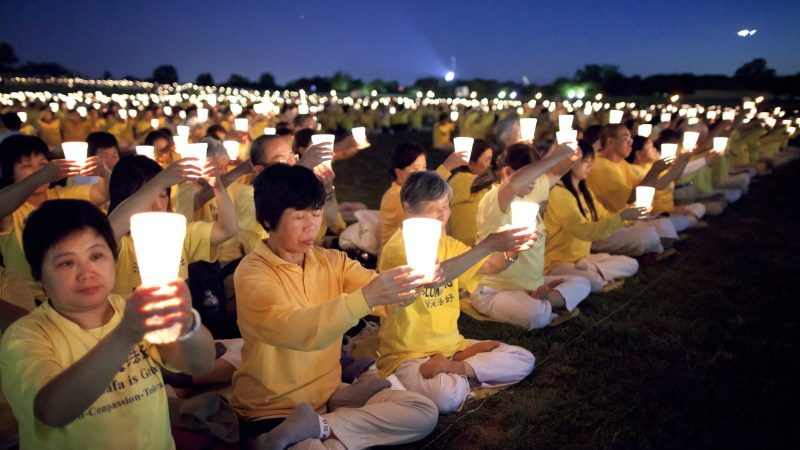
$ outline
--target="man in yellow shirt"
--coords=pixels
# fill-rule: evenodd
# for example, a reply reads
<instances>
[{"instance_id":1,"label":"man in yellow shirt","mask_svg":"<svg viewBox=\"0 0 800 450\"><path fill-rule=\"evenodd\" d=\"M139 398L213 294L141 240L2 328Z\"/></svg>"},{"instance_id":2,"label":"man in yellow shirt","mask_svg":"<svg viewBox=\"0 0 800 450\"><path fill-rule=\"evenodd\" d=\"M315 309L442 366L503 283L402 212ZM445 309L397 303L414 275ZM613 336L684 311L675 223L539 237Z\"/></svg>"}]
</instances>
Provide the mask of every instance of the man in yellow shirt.
<instances>
[{"instance_id":1,"label":"man in yellow shirt","mask_svg":"<svg viewBox=\"0 0 800 450\"><path fill-rule=\"evenodd\" d=\"M635 200L635 187L640 186L655 187L661 173L674 163L674 159L658 159L644 177L640 178L625 159L632 152L632 140L630 130L622 124L606 125L603 130L600 141L602 149L596 156L586 181L588 187L602 206L611 213L619 213ZM595 241L592 246L593 250L600 253L622 254L629 256L642 256L636 251L643 249L641 238L638 234L629 234L617 233L606 239ZM646 252L663 253L665 244L667 247L678 240L674 225L667 219L641 221L639 226L653 227L661 241L658 245L645 248Z\"/></svg>"},{"instance_id":2,"label":"man in yellow shirt","mask_svg":"<svg viewBox=\"0 0 800 450\"><path fill-rule=\"evenodd\" d=\"M257 219L270 235L244 258L235 272L235 282L239 325L244 341L241 368L234 374L231 404L241 417L244 443L256 437L258 448L283 448L305 439L334 440L328 444L354 448L416 441L430 432L435 425L438 413L436 406L425 397L405 391L389 390L386 380L367 379L350 386L342 386L340 356L342 334L375 307L413 299L413 290L421 285L421 275L410 275L410 267L404 266L377 276L341 252L314 247L313 243L319 230L325 194L322 184L312 171L304 167L274 164L265 168L254 181L254 199Z\"/></svg>"},{"instance_id":3,"label":"man in yellow shirt","mask_svg":"<svg viewBox=\"0 0 800 450\"><path fill-rule=\"evenodd\" d=\"M439 286L421 289L411 305L386 307L387 314L381 316L379 358L376 364L383 378L394 373L408 390L422 394L434 401L441 413L458 411L471 394L470 386L495 387L516 383L532 373L535 358L528 350L496 341L467 340L459 332L457 322L460 312L459 289L470 283L477 273L496 273L506 269L517 256L518 249L533 237L523 228L495 232L472 248L443 233L438 245L438 255L444 278ZM433 171L412 173L404 184L401 193L401 199L408 218L428 218L441 221L443 229L449 218L449 206L451 191L447 182ZM396 231L381 253L378 269L383 272L406 264L405 242L401 229Z\"/></svg>"},{"instance_id":4,"label":"man in yellow shirt","mask_svg":"<svg viewBox=\"0 0 800 450\"><path fill-rule=\"evenodd\" d=\"M531 222L530 227L535 227L540 237L528 250L521 251L516 262L498 274L483 276L471 298L473 306L481 313L496 320L516 325L530 330L547 326L558 314L570 312L590 293L590 284L587 279L577 276L550 277L544 275L545 228L541 217L537 217L535 225ZM486 193L480 203L478 217L478 238L482 239L499 228L511 223L511 203L517 196L523 201L541 204L546 201L551 187L569 167L570 158L577 158L575 152L567 146L556 146L542 159L534 161L534 149L527 144L519 143L507 147L499 159L501 181Z\"/></svg>"}]
</instances>

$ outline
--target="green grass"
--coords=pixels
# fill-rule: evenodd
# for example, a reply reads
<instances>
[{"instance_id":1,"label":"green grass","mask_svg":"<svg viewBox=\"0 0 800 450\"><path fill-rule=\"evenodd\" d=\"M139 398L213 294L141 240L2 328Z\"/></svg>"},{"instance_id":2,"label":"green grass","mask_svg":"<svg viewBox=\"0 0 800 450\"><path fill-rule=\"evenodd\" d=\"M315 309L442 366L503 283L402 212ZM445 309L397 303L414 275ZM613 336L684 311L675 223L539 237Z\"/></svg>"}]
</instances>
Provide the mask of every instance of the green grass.
<instances>
[{"instance_id":1,"label":"green grass","mask_svg":"<svg viewBox=\"0 0 800 450\"><path fill-rule=\"evenodd\" d=\"M447 448L792 448L800 435L793 416L799 401L800 348L797 323L800 295L800 244L799 161L753 183L750 193L719 217L708 219L709 228L690 232L687 240L678 244L679 255L643 269L621 288L608 294L592 295L580 305L581 316L561 326L528 332L503 324L475 321L463 315L458 325L466 338L497 339L532 350L538 361L533 374L522 382L483 401L468 403L460 413L442 416L432 435L408 447ZM360 200L375 208L389 180L383 176L392 147L401 138L373 139L373 147L348 162L337 163L337 190L341 200ZM431 168L445 155L436 153L432 158ZM421 141L428 136L415 135Z\"/></svg>"}]
</instances>

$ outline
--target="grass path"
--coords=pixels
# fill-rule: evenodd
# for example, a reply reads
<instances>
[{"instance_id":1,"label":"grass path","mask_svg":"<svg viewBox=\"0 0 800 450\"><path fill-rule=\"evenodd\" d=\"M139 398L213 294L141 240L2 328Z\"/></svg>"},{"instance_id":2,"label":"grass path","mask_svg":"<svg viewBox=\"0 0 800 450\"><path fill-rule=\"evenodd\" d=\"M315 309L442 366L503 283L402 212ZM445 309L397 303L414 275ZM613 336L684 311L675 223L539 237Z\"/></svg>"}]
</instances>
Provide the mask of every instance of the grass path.
<instances>
[{"instance_id":1,"label":"grass path","mask_svg":"<svg viewBox=\"0 0 800 450\"><path fill-rule=\"evenodd\" d=\"M793 416L800 398L797 380L800 369L800 343L797 324L800 301L800 161L755 182L749 194L719 217L709 219L710 227L691 232L687 240L678 244L679 255L643 269L620 289L608 294L594 295L581 304L581 316L556 328L527 332L503 324L479 322L463 315L459 323L463 335L478 339L498 339L530 349L538 359L533 375L517 385L483 401L468 403L461 413L441 417L435 432L412 448L608 448L794 448L800 432Z\"/></svg>"}]
</instances>

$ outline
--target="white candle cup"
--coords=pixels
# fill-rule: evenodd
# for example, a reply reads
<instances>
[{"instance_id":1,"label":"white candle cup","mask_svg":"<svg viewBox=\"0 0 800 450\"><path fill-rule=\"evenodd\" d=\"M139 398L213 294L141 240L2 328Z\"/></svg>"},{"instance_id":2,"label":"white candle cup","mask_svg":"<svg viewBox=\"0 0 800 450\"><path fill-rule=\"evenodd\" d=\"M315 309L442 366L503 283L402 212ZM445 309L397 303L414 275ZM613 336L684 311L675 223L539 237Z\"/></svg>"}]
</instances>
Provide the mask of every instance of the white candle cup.
<instances>
[{"instance_id":1,"label":"white candle cup","mask_svg":"<svg viewBox=\"0 0 800 450\"><path fill-rule=\"evenodd\" d=\"M688 131L683 133L683 139L682 146L685 151L692 151L696 147L700 134L697 132Z\"/></svg>"},{"instance_id":2,"label":"white candle cup","mask_svg":"<svg viewBox=\"0 0 800 450\"><path fill-rule=\"evenodd\" d=\"M621 123L623 116L623 111L619 110L610 110L609 113L609 123L612 124L617 124Z\"/></svg>"},{"instance_id":3,"label":"white candle cup","mask_svg":"<svg viewBox=\"0 0 800 450\"><path fill-rule=\"evenodd\" d=\"M724 111L722 114L722 120L725 121L733 121L735 118L735 111Z\"/></svg>"},{"instance_id":4,"label":"white candle cup","mask_svg":"<svg viewBox=\"0 0 800 450\"><path fill-rule=\"evenodd\" d=\"M558 119L559 125L559 131L565 131L572 130L573 127L574 115L559 115Z\"/></svg>"},{"instance_id":5,"label":"white candle cup","mask_svg":"<svg viewBox=\"0 0 800 450\"><path fill-rule=\"evenodd\" d=\"M17 112L17 114L21 122L23 122L23 123L27 121L27 112Z\"/></svg>"},{"instance_id":6,"label":"white candle cup","mask_svg":"<svg viewBox=\"0 0 800 450\"><path fill-rule=\"evenodd\" d=\"M474 143L474 139L470 137L455 137L453 140L455 153L460 154L465 161L469 161Z\"/></svg>"},{"instance_id":7,"label":"white candle cup","mask_svg":"<svg viewBox=\"0 0 800 450\"><path fill-rule=\"evenodd\" d=\"M309 109L308 105L304 104L302 104L298 106L298 114L304 115L309 114Z\"/></svg>"},{"instance_id":8,"label":"white candle cup","mask_svg":"<svg viewBox=\"0 0 800 450\"><path fill-rule=\"evenodd\" d=\"M638 135L647 138L652 134L652 124L641 124L638 126L637 133Z\"/></svg>"},{"instance_id":9,"label":"white candle cup","mask_svg":"<svg viewBox=\"0 0 800 450\"><path fill-rule=\"evenodd\" d=\"M264 130L263 134L269 136L276 135L276 128L272 127L265 127Z\"/></svg>"},{"instance_id":10,"label":"white candle cup","mask_svg":"<svg viewBox=\"0 0 800 450\"><path fill-rule=\"evenodd\" d=\"M786 128L787 133L791 136L794 135L795 131L796 131L796 127L792 126L790 126Z\"/></svg>"},{"instance_id":11,"label":"white candle cup","mask_svg":"<svg viewBox=\"0 0 800 450\"><path fill-rule=\"evenodd\" d=\"M182 151L182 150L188 143L188 136L176 135L174 136L173 137L173 141L175 145L176 150L180 155Z\"/></svg>"},{"instance_id":12,"label":"white candle cup","mask_svg":"<svg viewBox=\"0 0 800 450\"><path fill-rule=\"evenodd\" d=\"M403 221L402 230L405 248L407 264L412 267L414 273L420 274L424 275L423 281L428 282L432 281L435 275L436 264L438 255L438 247L442 229L442 223L438 220L426 218L411 218Z\"/></svg>"},{"instance_id":13,"label":"white candle cup","mask_svg":"<svg viewBox=\"0 0 800 450\"><path fill-rule=\"evenodd\" d=\"M660 114L660 122L664 123L666 122L670 122L672 117L671 113L664 113Z\"/></svg>"},{"instance_id":14,"label":"white candle cup","mask_svg":"<svg viewBox=\"0 0 800 450\"><path fill-rule=\"evenodd\" d=\"M367 143L366 132L365 127L355 127L351 129L351 133L355 141L359 146L363 145Z\"/></svg>"},{"instance_id":15,"label":"white candle cup","mask_svg":"<svg viewBox=\"0 0 800 450\"><path fill-rule=\"evenodd\" d=\"M748 110L753 109L754 109L756 105L755 102L751 101L745 101L743 104L743 108Z\"/></svg>"},{"instance_id":16,"label":"white candle cup","mask_svg":"<svg viewBox=\"0 0 800 450\"><path fill-rule=\"evenodd\" d=\"M247 132L248 130L248 119L246 118L237 118L235 119L234 120L234 127L235 131L243 132Z\"/></svg>"},{"instance_id":17,"label":"white candle cup","mask_svg":"<svg viewBox=\"0 0 800 450\"><path fill-rule=\"evenodd\" d=\"M678 146L677 144L666 143L661 145L661 159L671 158L676 156L677 152Z\"/></svg>"},{"instance_id":18,"label":"white candle cup","mask_svg":"<svg viewBox=\"0 0 800 450\"><path fill-rule=\"evenodd\" d=\"M155 130L156 129L158 129L160 125L159 120L154 118L155 119L151 119L150 124L151 128Z\"/></svg>"},{"instance_id":19,"label":"white candle cup","mask_svg":"<svg viewBox=\"0 0 800 450\"><path fill-rule=\"evenodd\" d=\"M208 120L209 114L209 110L205 108L198 108L197 111L197 117L200 122L205 122Z\"/></svg>"},{"instance_id":20,"label":"white candle cup","mask_svg":"<svg viewBox=\"0 0 800 450\"><path fill-rule=\"evenodd\" d=\"M728 137L714 137L713 140L713 151L720 153L724 153L725 150L727 146L728 141Z\"/></svg>"},{"instance_id":21,"label":"white candle cup","mask_svg":"<svg viewBox=\"0 0 800 450\"><path fill-rule=\"evenodd\" d=\"M180 214L160 212L147 212L132 215L130 221L130 229L136 255L137 263L143 286L164 286L168 283L178 279L179 270L186 230L186 218ZM144 338L154 344L163 344L174 342L182 332L181 324L175 324L171 327L147 333ZM149 309L160 309L171 305L173 301L167 301L154 303L144 306ZM156 316L151 319L155 324L160 317Z\"/></svg>"},{"instance_id":22,"label":"white candle cup","mask_svg":"<svg viewBox=\"0 0 800 450\"><path fill-rule=\"evenodd\" d=\"M537 217L539 210L539 204L532 202L521 200L515 200L510 203L511 215L511 225L515 228L526 227L531 234L535 232L537 228ZM520 248L520 250L527 250L533 247L533 242L529 241Z\"/></svg>"},{"instance_id":23,"label":"white candle cup","mask_svg":"<svg viewBox=\"0 0 800 450\"><path fill-rule=\"evenodd\" d=\"M176 128L176 132L178 136L184 136L188 138L190 131L190 127L185 125L178 125Z\"/></svg>"},{"instance_id":24,"label":"white candle cup","mask_svg":"<svg viewBox=\"0 0 800 450\"><path fill-rule=\"evenodd\" d=\"M239 104L233 103L232 105L231 103L229 108L231 113L235 116L237 116L241 114L243 110L243 107Z\"/></svg>"},{"instance_id":25,"label":"white candle cup","mask_svg":"<svg viewBox=\"0 0 800 450\"><path fill-rule=\"evenodd\" d=\"M74 161L82 166L86 164L88 149L88 143L84 142L62 142L62 148L65 159L68 160Z\"/></svg>"},{"instance_id":26,"label":"white candle cup","mask_svg":"<svg viewBox=\"0 0 800 450\"><path fill-rule=\"evenodd\" d=\"M195 158L198 160L192 164L202 171L206 168L207 151L208 143L193 143L183 145L181 149L181 156L184 158Z\"/></svg>"},{"instance_id":27,"label":"white candle cup","mask_svg":"<svg viewBox=\"0 0 800 450\"><path fill-rule=\"evenodd\" d=\"M231 140L227 140L223 142L223 146L225 149L228 156L231 161L235 161L238 159L239 145L238 141Z\"/></svg>"},{"instance_id":28,"label":"white candle cup","mask_svg":"<svg viewBox=\"0 0 800 450\"><path fill-rule=\"evenodd\" d=\"M163 111L166 116L172 116L173 111L171 106L164 106L163 109Z\"/></svg>"},{"instance_id":29,"label":"white candle cup","mask_svg":"<svg viewBox=\"0 0 800 450\"><path fill-rule=\"evenodd\" d=\"M59 104L55 102L51 102L49 105L51 111L54 113L58 112L59 106Z\"/></svg>"},{"instance_id":30,"label":"white candle cup","mask_svg":"<svg viewBox=\"0 0 800 450\"><path fill-rule=\"evenodd\" d=\"M527 142L532 142L534 139L537 122L537 118L520 118L520 130L521 140Z\"/></svg>"},{"instance_id":31,"label":"white candle cup","mask_svg":"<svg viewBox=\"0 0 800 450\"><path fill-rule=\"evenodd\" d=\"M693 108L693 107L687 109L686 114L687 118L693 118L697 116L697 112L698 112L697 108Z\"/></svg>"},{"instance_id":32,"label":"white candle cup","mask_svg":"<svg viewBox=\"0 0 800 450\"><path fill-rule=\"evenodd\" d=\"M311 136L311 141L312 145L318 145L322 144L331 149L333 149L335 137L333 134L316 134ZM323 161L323 164L331 169L332 165L331 159L327 159Z\"/></svg>"},{"instance_id":33,"label":"white candle cup","mask_svg":"<svg viewBox=\"0 0 800 450\"><path fill-rule=\"evenodd\" d=\"M712 120L716 119L717 115L717 112L715 111L709 111L706 113L706 117L708 120Z\"/></svg>"},{"instance_id":34,"label":"white candle cup","mask_svg":"<svg viewBox=\"0 0 800 450\"><path fill-rule=\"evenodd\" d=\"M450 120L454 122L455 122L458 120L459 116L459 112L457 111L451 111L450 114Z\"/></svg>"},{"instance_id":35,"label":"white candle cup","mask_svg":"<svg viewBox=\"0 0 800 450\"><path fill-rule=\"evenodd\" d=\"M577 147L577 130L563 130L556 132L556 137L558 145L566 145L575 150Z\"/></svg>"},{"instance_id":36,"label":"white candle cup","mask_svg":"<svg viewBox=\"0 0 800 450\"><path fill-rule=\"evenodd\" d=\"M645 208L649 211L651 209L654 196L655 192L655 188L648 186L637 186L635 189L636 197L635 204L637 208Z\"/></svg>"},{"instance_id":37,"label":"white candle cup","mask_svg":"<svg viewBox=\"0 0 800 450\"><path fill-rule=\"evenodd\" d=\"M142 155L154 160L155 160L155 150L154 146L148 145L136 145L135 150L137 155Z\"/></svg>"},{"instance_id":38,"label":"white candle cup","mask_svg":"<svg viewBox=\"0 0 800 450\"><path fill-rule=\"evenodd\" d=\"M765 124L770 128L774 128L777 122L777 121L775 118L771 117L767 117L765 120Z\"/></svg>"}]
</instances>

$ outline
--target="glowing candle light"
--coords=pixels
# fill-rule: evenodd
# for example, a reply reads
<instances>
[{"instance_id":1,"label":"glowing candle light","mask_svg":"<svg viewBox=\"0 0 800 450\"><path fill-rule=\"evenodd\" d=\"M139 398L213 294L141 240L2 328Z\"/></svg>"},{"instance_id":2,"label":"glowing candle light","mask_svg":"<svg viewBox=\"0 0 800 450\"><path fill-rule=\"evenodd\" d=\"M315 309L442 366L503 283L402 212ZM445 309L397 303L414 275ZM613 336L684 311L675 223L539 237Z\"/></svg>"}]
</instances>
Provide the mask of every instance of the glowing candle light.
<instances>
[{"instance_id":1,"label":"glowing candle light","mask_svg":"<svg viewBox=\"0 0 800 450\"><path fill-rule=\"evenodd\" d=\"M311 136L311 141L312 145L323 145L331 149L333 149L335 137L333 134L316 134ZM330 158L324 160L323 164L330 168L332 163Z\"/></svg>"},{"instance_id":2,"label":"glowing candle light","mask_svg":"<svg viewBox=\"0 0 800 450\"><path fill-rule=\"evenodd\" d=\"M53 113L55 113L57 112L59 108L59 104L55 102L51 102L49 105L50 108Z\"/></svg>"},{"instance_id":3,"label":"glowing candle light","mask_svg":"<svg viewBox=\"0 0 800 450\"><path fill-rule=\"evenodd\" d=\"M520 130L521 140L527 142L532 142L534 138L537 122L537 118L521 118L520 121Z\"/></svg>"},{"instance_id":4,"label":"glowing candle light","mask_svg":"<svg viewBox=\"0 0 800 450\"><path fill-rule=\"evenodd\" d=\"M689 151L694 150L695 147L699 138L699 132L694 132L688 131L683 133L683 140L682 145L684 150Z\"/></svg>"},{"instance_id":5,"label":"glowing candle light","mask_svg":"<svg viewBox=\"0 0 800 450\"><path fill-rule=\"evenodd\" d=\"M227 140L223 142L223 146L225 149L230 160L233 161L238 160L239 142L232 140Z\"/></svg>"},{"instance_id":6,"label":"glowing candle light","mask_svg":"<svg viewBox=\"0 0 800 450\"><path fill-rule=\"evenodd\" d=\"M271 135L275 135L276 133L276 128L272 127L265 127L264 129L264 133L262 134L270 136Z\"/></svg>"},{"instance_id":7,"label":"glowing candle light","mask_svg":"<svg viewBox=\"0 0 800 450\"><path fill-rule=\"evenodd\" d=\"M664 143L666 144L661 144L661 159L671 158L676 156L678 147L678 144Z\"/></svg>"},{"instance_id":8,"label":"glowing candle light","mask_svg":"<svg viewBox=\"0 0 800 450\"><path fill-rule=\"evenodd\" d=\"M724 153L725 150L727 146L728 141L728 137L714 137L713 140L713 151L720 153Z\"/></svg>"},{"instance_id":9,"label":"glowing candle light","mask_svg":"<svg viewBox=\"0 0 800 450\"><path fill-rule=\"evenodd\" d=\"M247 132L248 130L248 119L246 118L236 118L234 121L234 129L237 131L243 132Z\"/></svg>"},{"instance_id":10,"label":"glowing candle light","mask_svg":"<svg viewBox=\"0 0 800 450\"><path fill-rule=\"evenodd\" d=\"M172 107L170 106L164 106L163 109L164 114L168 116L171 116L173 112Z\"/></svg>"},{"instance_id":11,"label":"glowing candle light","mask_svg":"<svg viewBox=\"0 0 800 450\"><path fill-rule=\"evenodd\" d=\"M239 104L235 103L231 103L229 108L231 113L235 116L237 116L241 114L243 110L243 107Z\"/></svg>"},{"instance_id":12,"label":"glowing candle light","mask_svg":"<svg viewBox=\"0 0 800 450\"><path fill-rule=\"evenodd\" d=\"M735 111L729 111L731 110L727 111L724 111L722 115L722 120L725 121L733 121L735 118Z\"/></svg>"},{"instance_id":13,"label":"glowing candle light","mask_svg":"<svg viewBox=\"0 0 800 450\"><path fill-rule=\"evenodd\" d=\"M474 143L474 139L470 137L455 137L453 141L454 143L454 149L455 153L459 153L465 161L469 161L471 155L472 149Z\"/></svg>"},{"instance_id":14,"label":"glowing candle light","mask_svg":"<svg viewBox=\"0 0 800 450\"><path fill-rule=\"evenodd\" d=\"M617 110L610 110L609 113L609 123L612 124L620 124L623 117L623 111Z\"/></svg>"},{"instance_id":15,"label":"glowing candle light","mask_svg":"<svg viewBox=\"0 0 800 450\"><path fill-rule=\"evenodd\" d=\"M155 159L155 150L154 146L148 145L137 145L135 148L137 155L141 155L146 156L151 159Z\"/></svg>"},{"instance_id":16,"label":"glowing candle light","mask_svg":"<svg viewBox=\"0 0 800 450\"><path fill-rule=\"evenodd\" d=\"M763 120L765 120L765 124L770 128L773 128L776 124L777 122L775 118L773 117L768 117Z\"/></svg>"},{"instance_id":17,"label":"glowing candle light","mask_svg":"<svg viewBox=\"0 0 800 450\"><path fill-rule=\"evenodd\" d=\"M17 114L21 122L23 122L23 123L27 121L27 112L18 112Z\"/></svg>"},{"instance_id":18,"label":"glowing candle light","mask_svg":"<svg viewBox=\"0 0 800 450\"><path fill-rule=\"evenodd\" d=\"M355 127L351 129L351 133L357 145L360 147L367 144L366 131L366 127Z\"/></svg>"},{"instance_id":19,"label":"glowing candle light","mask_svg":"<svg viewBox=\"0 0 800 450\"><path fill-rule=\"evenodd\" d=\"M695 117L688 119L688 125L694 125L698 123L699 123L699 118Z\"/></svg>"},{"instance_id":20,"label":"glowing candle light","mask_svg":"<svg viewBox=\"0 0 800 450\"><path fill-rule=\"evenodd\" d=\"M706 117L708 120L712 120L716 119L717 115L717 112L715 111L709 111L706 113Z\"/></svg>"},{"instance_id":21,"label":"glowing candle light","mask_svg":"<svg viewBox=\"0 0 800 450\"><path fill-rule=\"evenodd\" d=\"M753 101L745 101L743 104L743 108L746 109L754 109L756 105L757 104Z\"/></svg>"},{"instance_id":22,"label":"glowing candle light","mask_svg":"<svg viewBox=\"0 0 800 450\"><path fill-rule=\"evenodd\" d=\"M158 129L160 125L159 120L154 118L155 119L151 119L150 124L151 128L154 129Z\"/></svg>"},{"instance_id":23,"label":"glowing candle light","mask_svg":"<svg viewBox=\"0 0 800 450\"><path fill-rule=\"evenodd\" d=\"M74 161L82 166L86 163L88 148L88 143L84 142L63 142L62 145L63 152L66 160Z\"/></svg>"},{"instance_id":24,"label":"glowing candle light","mask_svg":"<svg viewBox=\"0 0 800 450\"><path fill-rule=\"evenodd\" d=\"M188 137L190 132L190 127L185 125L179 125L176 127L177 135L179 136L183 136Z\"/></svg>"},{"instance_id":25,"label":"glowing candle light","mask_svg":"<svg viewBox=\"0 0 800 450\"><path fill-rule=\"evenodd\" d=\"M183 145L180 152L182 157L187 158L191 157L197 159L197 161L193 163L199 170L204 170L206 165L207 151L208 143L192 143Z\"/></svg>"},{"instance_id":26,"label":"glowing candle light","mask_svg":"<svg viewBox=\"0 0 800 450\"><path fill-rule=\"evenodd\" d=\"M209 110L205 108L198 108L197 111L197 117L200 122L205 122L208 120L209 114Z\"/></svg>"},{"instance_id":27,"label":"glowing candle light","mask_svg":"<svg viewBox=\"0 0 800 450\"><path fill-rule=\"evenodd\" d=\"M160 212L147 212L131 215L130 230L134 245L139 272L143 286L163 286L172 281L178 279L179 268L186 231L186 218L180 214ZM176 324L168 328L151 332L145 335L145 339L154 344L163 344L174 342L182 331L180 324ZM171 306L175 300L169 300L148 305L149 309L158 309ZM159 317L157 316L152 319L154 325L158 323Z\"/></svg>"},{"instance_id":28,"label":"glowing candle light","mask_svg":"<svg viewBox=\"0 0 800 450\"><path fill-rule=\"evenodd\" d=\"M637 133L638 135L647 138L652 134L652 124L641 124L638 126Z\"/></svg>"},{"instance_id":29,"label":"glowing candle light","mask_svg":"<svg viewBox=\"0 0 800 450\"><path fill-rule=\"evenodd\" d=\"M559 115L558 119L559 125L559 131L565 131L572 130L573 126L574 115Z\"/></svg>"},{"instance_id":30,"label":"glowing candle light","mask_svg":"<svg viewBox=\"0 0 800 450\"><path fill-rule=\"evenodd\" d=\"M412 267L415 273L424 275L423 281L429 282L433 280L435 273L439 241L441 236L442 227L442 223L438 220L426 218L411 218L403 221L402 230L406 254L407 264Z\"/></svg>"},{"instance_id":31,"label":"glowing candle light","mask_svg":"<svg viewBox=\"0 0 800 450\"><path fill-rule=\"evenodd\" d=\"M298 106L298 114L304 115L309 114L309 108L307 104L302 104Z\"/></svg>"},{"instance_id":32,"label":"glowing candle light","mask_svg":"<svg viewBox=\"0 0 800 450\"><path fill-rule=\"evenodd\" d=\"M635 189L636 197L635 204L637 208L645 208L649 211L651 209L654 196L655 192L655 188L648 186L637 186Z\"/></svg>"},{"instance_id":33,"label":"glowing candle light","mask_svg":"<svg viewBox=\"0 0 800 450\"><path fill-rule=\"evenodd\" d=\"M672 117L671 113L664 113L660 114L660 122L664 123L665 122L670 122Z\"/></svg>"},{"instance_id":34,"label":"glowing candle light","mask_svg":"<svg viewBox=\"0 0 800 450\"><path fill-rule=\"evenodd\" d=\"M577 130L564 130L556 132L556 137L558 145L566 145L573 149L573 150L577 149Z\"/></svg>"},{"instance_id":35,"label":"glowing candle light","mask_svg":"<svg viewBox=\"0 0 800 450\"><path fill-rule=\"evenodd\" d=\"M529 233L535 233L537 226L537 217L539 210L539 204L532 202L521 200L515 200L510 203L511 213L511 224L513 228L526 227ZM528 250L533 246L533 242L531 241L522 246L520 250Z\"/></svg>"},{"instance_id":36,"label":"glowing candle light","mask_svg":"<svg viewBox=\"0 0 800 450\"><path fill-rule=\"evenodd\" d=\"M457 111L451 111L450 114L450 120L454 122L455 122L458 120L459 116L459 112Z\"/></svg>"}]
</instances>

